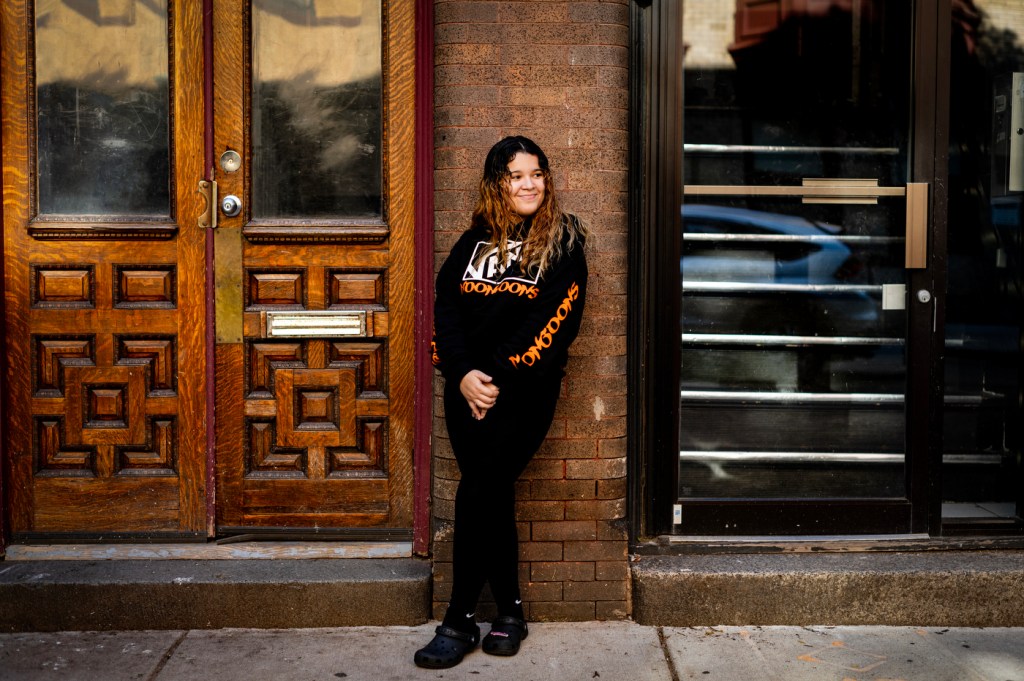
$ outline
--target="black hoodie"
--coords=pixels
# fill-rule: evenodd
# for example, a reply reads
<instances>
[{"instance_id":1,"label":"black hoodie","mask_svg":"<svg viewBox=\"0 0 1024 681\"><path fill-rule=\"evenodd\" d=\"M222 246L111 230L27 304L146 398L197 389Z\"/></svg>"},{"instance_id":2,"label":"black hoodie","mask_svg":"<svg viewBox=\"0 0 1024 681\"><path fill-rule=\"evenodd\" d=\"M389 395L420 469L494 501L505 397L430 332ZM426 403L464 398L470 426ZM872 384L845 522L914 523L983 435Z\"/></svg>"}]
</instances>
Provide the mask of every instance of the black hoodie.
<instances>
[{"instance_id":1,"label":"black hoodie","mask_svg":"<svg viewBox=\"0 0 1024 681\"><path fill-rule=\"evenodd\" d=\"M437 276L432 360L448 381L459 382L470 370L477 369L491 376L497 386L562 376L570 345L578 333L584 306L588 273L583 241L579 238L567 252L567 236L563 236L562 256L541 275L523 272L519 265L521 242L510 240L507 267L499 267L496 247L477 267L479 250L489 248L489 229L479 226L466 231L454 246Z\"/></svg>"}]
</instances>

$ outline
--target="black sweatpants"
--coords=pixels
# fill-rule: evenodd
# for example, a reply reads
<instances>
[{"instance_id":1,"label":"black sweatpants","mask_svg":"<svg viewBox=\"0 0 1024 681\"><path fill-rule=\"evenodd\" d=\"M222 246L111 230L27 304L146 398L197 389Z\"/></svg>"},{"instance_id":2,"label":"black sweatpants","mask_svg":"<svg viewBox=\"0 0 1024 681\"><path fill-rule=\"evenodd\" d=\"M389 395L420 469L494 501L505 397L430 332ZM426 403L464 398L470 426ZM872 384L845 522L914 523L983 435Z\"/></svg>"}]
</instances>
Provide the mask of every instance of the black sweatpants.
<instances>
[{"instance_id":1,"label":"black sweatpants","mask_svg":"<svg viewBox=\"0 0 1024 681\"><path fill-rule=\"evenodd\" d=\"M456 494L453 547L453 587L445 624L462 629L471 628L478 599L485 582L489 582L500 615L521 616L518 570L518 540L515 517L515 483L543 441L551 425L561 383L560 377L529 386L503 386L495 404L482 420L475 420L456 382L446 382L444 399L447 428L461 475Z\"/></svg>"}]
</instances>

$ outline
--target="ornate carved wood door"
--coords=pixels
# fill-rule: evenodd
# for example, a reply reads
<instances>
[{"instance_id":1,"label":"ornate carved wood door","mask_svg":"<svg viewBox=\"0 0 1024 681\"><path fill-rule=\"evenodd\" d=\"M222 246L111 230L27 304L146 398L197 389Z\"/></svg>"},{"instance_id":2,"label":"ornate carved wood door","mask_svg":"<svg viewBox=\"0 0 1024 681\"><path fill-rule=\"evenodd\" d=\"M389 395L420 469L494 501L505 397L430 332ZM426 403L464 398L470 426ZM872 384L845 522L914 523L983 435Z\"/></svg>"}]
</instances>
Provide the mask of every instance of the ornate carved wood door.
<instances>
[{"instance_id":1,"label":"ornate carved wood door","mask_svg":"<svg viewBox=\"0 0 1024 681\"><path fill-rule=\"evenodd\" d=\"M413 0L213 0L212 54L204 55L203 3L198 0L5 0L2 9L5 330L8 353L5 436L13 539L176 537L275 529L330 528L356 536L401 536L412 527L413 279ZM196 183L213 176L221 198L236 197L238 214L213 201L218 224L214 229ZM207 297L216 308L213 383L208 385ZM215 395L215 466L208 455L206 406ZM214 290L207 289L207 242L215 245ZM204 66L212 66L213 101L204 100Z\"/></svg>"},{"instance_id":2,"label":"ornate carved wood door","mask_svg":"<svg viewBox=\"0 0 1024 681\"><path fill-rule=\"evenodd\" d=\"M394 536L396 528L410 529L412 496L413 73L413 2L315 0L311 2L220 0L214 3L215 157L220 203L236 198L237 216L220 211L215 236L217 331L216 359L217 521L222 533L280 528L330 528Z\"/></svg>"},{"instance_id":3,"label":"ornate carved wood door","mask_svg":"<svg viewBox=\"0 0 1024 681\"><path fill-rule=\"evenodd\" d=\"M203 172L203 89L201 3L190 0L102 0L95 2L5 0L2 6L3 146L7 371L5 411L12 536L17 539L38 536L204 535L206 530L204 332L204 232L196 226L200 203L193 191Z\"/></svg>"}]
</instances>

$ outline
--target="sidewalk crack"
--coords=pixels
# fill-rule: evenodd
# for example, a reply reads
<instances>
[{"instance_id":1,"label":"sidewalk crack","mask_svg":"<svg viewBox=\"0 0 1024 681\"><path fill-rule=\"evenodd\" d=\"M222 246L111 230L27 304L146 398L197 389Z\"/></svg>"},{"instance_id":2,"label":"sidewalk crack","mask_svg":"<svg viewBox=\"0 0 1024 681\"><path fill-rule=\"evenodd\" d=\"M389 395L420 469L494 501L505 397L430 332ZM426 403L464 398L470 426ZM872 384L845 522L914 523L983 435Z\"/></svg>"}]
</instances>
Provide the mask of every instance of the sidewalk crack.
<instances>
[{"instance_id":1,"label":"sidewalk crack","mask_svg":"<svg viewBox=\"0 0 1024 681\"><path fill-rule=\"evenodd\" d=\"M147 678L146 681L155 681L178 648L187 636L190 631L186 630L177 638L164 654L152 672Z\"/></svg>"},{"instance_id":2,"label":"sidewalk crack","mask_svg":"<svg viewBox=\"0 0 1024 681\"><path fill-rule=\"evenodd\" d=\"M680 679L670 652L667 645L666 638L663 627L657 627L657 631L659 642L663 652L670 675L672 681L680 681Z\"/></svg>"}]
</instances>

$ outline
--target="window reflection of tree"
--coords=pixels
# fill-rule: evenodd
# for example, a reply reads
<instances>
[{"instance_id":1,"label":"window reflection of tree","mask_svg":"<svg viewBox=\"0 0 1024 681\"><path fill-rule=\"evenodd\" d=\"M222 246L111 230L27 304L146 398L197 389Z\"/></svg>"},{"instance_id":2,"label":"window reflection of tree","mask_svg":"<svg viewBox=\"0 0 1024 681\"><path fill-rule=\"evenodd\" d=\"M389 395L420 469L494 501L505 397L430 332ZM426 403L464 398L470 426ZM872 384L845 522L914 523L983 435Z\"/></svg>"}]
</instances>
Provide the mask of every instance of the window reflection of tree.
<instances>
[{"instance_id":1,"label":"window reflection of tree","mask_svg":"<svg viewBox=\"0 0 1024 681\"><path fill-rule=\"evenodd\" d=\"M362 9L352 13L341 12L337 11L337 6L342 3L321 0L254 0L254 5L257 9L276 15L292 24L311 27L328 26L354 27L360 25L366 12ZM364 2L377 2L380 0L364 0Z\"/></svg>"},{"instance_id":2,"label":"window reflection of tree","mask_svg":"<svg viewBox=\"0 0 1024 681\"><path fill-rule=\"evenodd\" d=\"M280 82L262 83L257 87L253 117L254 157L254 214L258 217L352 217L379 216L381 211L381 81L379 77L329 87L315 86L300 76L289 83Z\"/></svg>"}]
</instances>

